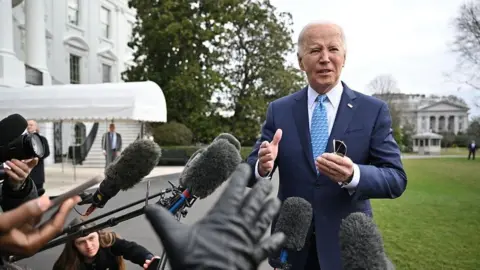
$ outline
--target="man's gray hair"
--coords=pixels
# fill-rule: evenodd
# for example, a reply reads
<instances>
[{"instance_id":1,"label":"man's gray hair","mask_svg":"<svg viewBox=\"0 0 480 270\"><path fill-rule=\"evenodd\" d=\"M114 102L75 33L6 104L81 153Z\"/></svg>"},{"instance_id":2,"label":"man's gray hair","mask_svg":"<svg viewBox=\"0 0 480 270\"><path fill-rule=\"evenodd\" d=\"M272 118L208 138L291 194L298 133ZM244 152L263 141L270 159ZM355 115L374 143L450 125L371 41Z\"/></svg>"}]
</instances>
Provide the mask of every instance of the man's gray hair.
<instances>
[{"instance_id":1,"label":"man's gray hair","mask_svg":"<svg viewBox=\"0 0 480 270\"><path fill-rule=\"evenodd\" d=\"M309 28L313 26L324 25L333 25L337 27L339 29L341 37L343 47L346 52L346 48L347 50L346 37L343 28L337 24L330 21L322 20L317 20L319 21L315 21L311 22L304 26L300 33L298 37L297 46L297 53L300 54L302 50L305 37L304 37L306 32Z\"/></svg>"}]
</instances>

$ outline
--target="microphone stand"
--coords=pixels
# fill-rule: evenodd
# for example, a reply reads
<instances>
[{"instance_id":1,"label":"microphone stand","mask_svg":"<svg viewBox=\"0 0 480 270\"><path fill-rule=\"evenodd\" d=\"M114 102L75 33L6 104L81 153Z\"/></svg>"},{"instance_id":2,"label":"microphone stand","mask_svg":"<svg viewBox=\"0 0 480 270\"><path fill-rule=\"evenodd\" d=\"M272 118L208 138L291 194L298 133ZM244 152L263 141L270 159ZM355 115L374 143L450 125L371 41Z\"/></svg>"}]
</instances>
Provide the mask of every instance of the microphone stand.
<instances>
[{"instance_id":1,"label":"microphone stand","mask_svg":"<svg viewBox=\"0 0 480 270\"><path fill-rule=\"evenodd\" d=\"M95 218L83 222L74 226L70 226L59 234L56 238L48 243L37 252L38 253L65 243L70 240L80 237L86 236L92 233L106 228L115 226L122 222L123 222L144 214L145 206L141 208L117 217L113 217L106 221L89 228L83 229L73 232L75 228L94 221L104 217L110 215L137 204L144 202L148 205L148 199L160 196L161 197L157 203L163 207L170 208L183 191L179 188L170 183L172 185L172 189L167 189L159 193L146 198L116 209ZM191 207L198 197L192 196L192 198L186 200L184 205L172 213L179 221L181 217L185 217L188 213L186 207ZM8 262L13 262L28 258L23 256L13 256L13 255L8 258ZM167 193L174 193L174 195L167 198L163 197ZM66 233L67 235L58 239L58 236L65 234Z\"/></svg>"}]
</instances>

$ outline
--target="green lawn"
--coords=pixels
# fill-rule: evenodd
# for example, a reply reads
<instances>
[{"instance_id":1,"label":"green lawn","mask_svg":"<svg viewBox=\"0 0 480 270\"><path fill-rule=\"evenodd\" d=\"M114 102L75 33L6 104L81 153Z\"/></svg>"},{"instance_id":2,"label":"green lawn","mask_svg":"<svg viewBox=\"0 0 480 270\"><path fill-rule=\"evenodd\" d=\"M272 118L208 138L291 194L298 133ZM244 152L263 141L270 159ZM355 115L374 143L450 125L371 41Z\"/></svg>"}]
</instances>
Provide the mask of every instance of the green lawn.
<instances>
[{"instance_id":1,"label":"green lawn","mask_svg":"<svg viewBox=\"0 0 480 270\"><path fill-rule=\"evenodd\" d=\"M374 211L374 218L382 232L387 253L399 270L408 269L436 269L480 269L480 160L471 161L461 158L451 159L403 160L408 177L407 191L400 198L393 200L372 200Z\"/></svg>"}]
</instances>

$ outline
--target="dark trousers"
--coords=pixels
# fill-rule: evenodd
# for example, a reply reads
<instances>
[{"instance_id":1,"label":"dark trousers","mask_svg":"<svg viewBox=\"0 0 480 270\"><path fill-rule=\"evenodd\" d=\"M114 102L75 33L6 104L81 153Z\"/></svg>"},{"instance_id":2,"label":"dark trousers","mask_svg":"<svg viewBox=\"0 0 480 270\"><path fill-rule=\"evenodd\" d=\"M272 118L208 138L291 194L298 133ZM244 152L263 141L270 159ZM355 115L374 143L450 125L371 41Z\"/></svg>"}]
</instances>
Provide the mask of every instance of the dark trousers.
<instances>
[{"instance_id":1,"label":"dark trousers","mask_svg":"<svg viewBox=\"0 0 480 270\"><path fill-rule=\"evenodd\" d=\"M471 159L475 160L475 152L477 151L469 151L468 158L469 160L472 156L473 158Z\"/></svg>"},{"instance_id":2,"label":"dark trousers","mask_svg":"<svg viewBox=\"0 0 480 270\"><path fill-rule=\"evenodd\" d=\"M320 270L320 267L318 258L317 253L315 233L312 233L310 237L311 237L310 241L310 245L306 262L304 270Z\"/></svg>"},{"instance_id":3,"label":"dark trousers","mask_svg":"<svg viewBox=\"0 0 480 270\"><path fill-rule=\"evenodd\" d=\"M108 151L107 154L105 157L106 161L105 163L105 167L106 167L116 159L116 151L117 153L116 149L111 149L109 153Z\"/></svg>"}]
</instances>

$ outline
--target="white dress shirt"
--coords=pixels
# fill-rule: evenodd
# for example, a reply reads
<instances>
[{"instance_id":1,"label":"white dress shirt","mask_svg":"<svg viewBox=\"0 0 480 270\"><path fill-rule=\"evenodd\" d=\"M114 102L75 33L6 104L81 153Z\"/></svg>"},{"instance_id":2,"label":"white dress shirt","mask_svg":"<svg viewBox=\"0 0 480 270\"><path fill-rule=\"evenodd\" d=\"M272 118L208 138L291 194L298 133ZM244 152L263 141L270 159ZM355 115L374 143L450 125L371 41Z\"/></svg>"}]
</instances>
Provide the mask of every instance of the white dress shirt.
<instances>
[{"instance_id":1,"label":"white dress shirt","mask_svg":"<svg viewBox=\"0 0 480 270\"><path fill-rule=\"evenodd\" d=\"M328 123L329 135L330 136L335 120L336 116L343 92L343 88L340 80L335 87L326 94L327 98L326 107ZM315 108L316 104L316 99L319 94L308 85L307 100L309 122L309 126L311 129L311 123L313 112ZM353 194L354 190L357 186L359 182L360 178L360 171L358 165L354 164L353 166L354 172L352 180L348 185L343 186L343 188L347 188L350 194ZM255 168L255 173L257 180L262 178L258 172L258 159ZM271 175L268 175L267 178L271 178ZM341 185L341 183L338 184Z\"/></svg>"}]
</instances>

